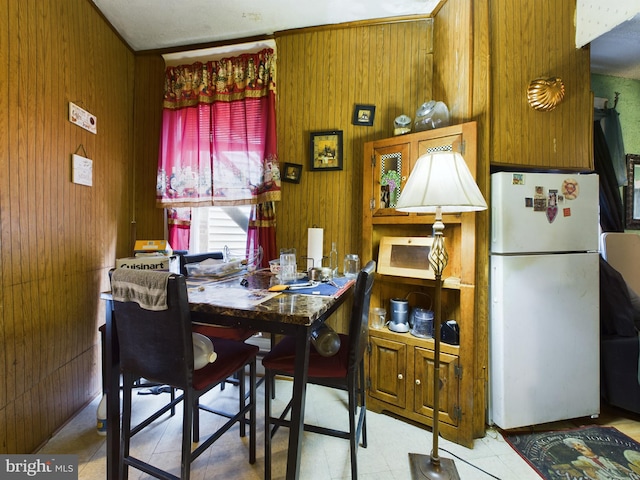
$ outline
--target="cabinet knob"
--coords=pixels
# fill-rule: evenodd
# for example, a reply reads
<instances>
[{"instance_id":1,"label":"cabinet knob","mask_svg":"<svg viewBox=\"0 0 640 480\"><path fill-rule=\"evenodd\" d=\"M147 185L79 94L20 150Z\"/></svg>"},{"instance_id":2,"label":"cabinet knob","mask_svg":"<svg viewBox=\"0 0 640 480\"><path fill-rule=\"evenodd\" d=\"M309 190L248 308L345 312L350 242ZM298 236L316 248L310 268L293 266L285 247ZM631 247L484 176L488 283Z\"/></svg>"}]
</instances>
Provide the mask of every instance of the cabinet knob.
<instances>
[{"instance_id":1,"label":"cabinet knob","mask_svg":"<svg viewBox=\"0 0 640 480\"><path fill-rule=\"evenodd\" d=\"M420 385L421 383L420 379L416 379L415 381L416 385Z\"/></svg>"},{"instance_id":2,"label":"cabinet knob","mask_svg":"<svg viewBox=\"0 0 640 480\"><path fill-rule=\"evenodd\" d=\"M398 374L398 379L401 380L403 379L403 375L402 374Z\"/></svg>"}]
</instances>

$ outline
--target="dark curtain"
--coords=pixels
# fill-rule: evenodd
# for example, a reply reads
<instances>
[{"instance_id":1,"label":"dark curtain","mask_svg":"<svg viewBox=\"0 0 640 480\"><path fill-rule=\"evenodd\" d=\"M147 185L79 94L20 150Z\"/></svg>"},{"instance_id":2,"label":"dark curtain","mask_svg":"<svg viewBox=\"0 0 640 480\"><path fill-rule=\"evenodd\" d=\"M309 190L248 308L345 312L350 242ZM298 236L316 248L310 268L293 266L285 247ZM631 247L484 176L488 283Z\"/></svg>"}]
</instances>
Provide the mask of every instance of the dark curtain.
<instances>
[{"instance_id":1,"label":"dark curtain","mask_svg":"<svg viewBox=\"0 0 640 480\"><path fill-rule=\"evenodd\" d=\"M593 125L594 135L594 159L595 169L600 177L600 190L599 194L600 206L600 224L603 232L624 232L624 210L617 179L612 163L608 147L600 124L597 120Z\"/></svg>"},{"instance_id":2,"label":"dark curtain","mask_svg":"<svg viewBox=\"0 0 640 480\"><path fill-rule=\"evenodd\" d=\"M627 186L627 180L626 157L621 127L619 119L619 114L615 108L597 109L594 110L594 120L600 123L609 152L613 169L616 175L617 181L619 186Z\"/></svg>"}]
</instances>

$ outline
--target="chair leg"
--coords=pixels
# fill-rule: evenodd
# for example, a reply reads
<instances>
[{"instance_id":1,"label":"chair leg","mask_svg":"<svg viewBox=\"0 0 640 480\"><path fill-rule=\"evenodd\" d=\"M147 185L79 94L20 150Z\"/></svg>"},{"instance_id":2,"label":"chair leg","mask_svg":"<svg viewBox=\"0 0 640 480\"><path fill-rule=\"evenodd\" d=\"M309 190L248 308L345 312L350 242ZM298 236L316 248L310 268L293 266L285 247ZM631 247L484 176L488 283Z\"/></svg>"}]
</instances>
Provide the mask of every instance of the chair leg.
<instances>
[{"instance_id":1,"label":"chair leg","mask_svg":"<svg viewBox=\"0 0 640 480\"><path fill-rule=\"evenodd\" d=\"M271 415L271 409L272 391L275 381L275 376L271 375L270 370L265 370L265 426L265 432L264 439L265 447L265 465L264 480L271 480L271 421L270 423Z\"/></svg>"},{"instance_id":2,"label":"chair leg","mask_svg":"<svg viewBox=\"0 0 640 480\"><path fill-rule=\"evenodd\" d=\"M357 479L357 459L358 433L355 418L358 400L357 402L358 397L357 388L353 382L348 389L349 429L350 453L352 479Z\"/></svg>"},{"instance_id":3,"label":"chair leg","mask_svg":"<svg viewBox=\"0 0 640 480\"><path fill-rule=\"evenodd\" d=\"M122 480L128 480L128 466L123 460L129 457L130 451L131 424L132 408L132 391L134 380L128 375L123 375L123 400L122 423L122 432L120 450L121 468L122 470L119 475Z\"/></svg>"},{"instance_id":4,"label":"chair leg","mask_svg":"<svg viewBox=\"0 0 640 480\"><path fill-rule=\"evenodd\" d=\"M359 391L361 409L360 416L363 417L361 421L362 423L362 444L363 448L367 448L367 438L366 415L366 389L364 363L362 362L359 369L360 387L360 393Z\"/></svg>"},{"instance_id":5,"label":"chair leg","mask_svg":"<svg viewBox=\"0 0 640 480\"><path fill-rule=\"evenodd\" d=\"M256 422L256 389L257 391L256 382L256 371L257 369L255 356L250 365L250 383L249 392L251 406L249 415L250 435L250 463L254 464L256 460L256 429L257 431Z\"/></svg>"},{"instance_id":6,"label":"chair leg","mask_svg":"<svg viewBox=\"0 0 640 480\"><path fill-rule=\"evenodd\" d=\"M272 376L271 385L271 399L275 399L276 395L275 376ZM270 349L273 350L273 349L276 344L275 338L275 334L271 332L270 337Z\"/></svg>"},{"instance_id":7,"label":"chair leg","mask_svg":"<svg viewBox=\"0 0 640 480\"><path fill-rule=\"evenodd\" d=\"M192 433L193 439L194 444L199 442L199 417L200 419L199 410L199 397L195 396L190 399L193 411L192 418ZM185 398L183 401L184 407L186 410L187 406L186 392L185 393ZM187 437L190 438L191 434Z\"/></svg>"},{"instance_id":8,"label":"chair leg","mask_svg":"<svg viewBox=\"0 0 640 480\"><path fill-rule=\"evenodd\" d=\"M189 480L190 474L192 457L191 446L191 440L192 428L195 428L197 415L193 413L198 411L198 398L189 387L184 391L183 410L182 446L181 463L181 480ZM195 430L193 434L195 435Z\"/></svg>"},{"instance_id":9,"label":"chair leg","mask_svg":"<svg viewBox=\"0 0 640 480\"><path fill-rule=\"evenodd\" d=\"M245 370L245 366L234 375L238 379L239 385L239 411L243 409L246 404L246 393ZM239 427L240 437L246 437L246 416L243 416L240 422Z\"/></svg>"}]
</instances>

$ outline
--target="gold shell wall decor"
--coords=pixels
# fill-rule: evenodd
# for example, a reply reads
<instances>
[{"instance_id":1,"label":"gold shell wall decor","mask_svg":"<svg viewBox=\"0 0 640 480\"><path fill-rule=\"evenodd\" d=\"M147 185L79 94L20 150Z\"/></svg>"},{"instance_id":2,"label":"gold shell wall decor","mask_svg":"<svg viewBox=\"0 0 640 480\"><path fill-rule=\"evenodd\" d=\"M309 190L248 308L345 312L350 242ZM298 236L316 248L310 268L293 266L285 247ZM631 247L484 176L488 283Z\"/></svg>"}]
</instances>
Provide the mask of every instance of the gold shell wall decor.
<instances>
[{"instance_id":1,"label":"gold shell wall decor","mask_svg":"<svg viewBox=\"0 0 640 480\"><path fill-rule=\"evenodd\" d=\"M565 89L564 84L561 78L557 77L551 77L549 78L539 78L532 81L529 85L527 91L527 97L529 105L533 108L540 111L551 111L563 100Z\"/></svg>"}]
</instances>

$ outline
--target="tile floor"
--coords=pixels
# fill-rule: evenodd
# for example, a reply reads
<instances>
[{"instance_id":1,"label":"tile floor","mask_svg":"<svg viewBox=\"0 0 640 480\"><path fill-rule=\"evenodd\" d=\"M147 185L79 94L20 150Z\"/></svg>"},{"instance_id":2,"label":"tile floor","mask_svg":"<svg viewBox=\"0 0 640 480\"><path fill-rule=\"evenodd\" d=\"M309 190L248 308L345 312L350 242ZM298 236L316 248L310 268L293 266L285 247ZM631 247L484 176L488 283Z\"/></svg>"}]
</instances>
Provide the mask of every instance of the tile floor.
<instances>
[{"instance_id":1,"label":"tile floor","mask_svg":"<svg viewBox=\"0 0 640 480\"><path fill-rule=\"evenodd\" d=\"M429 454L433 440L429 430L417 427L387 415L367 412L368 448L358 448L359 479L364 480L410 479L408 453ZM473 450L441 439L439 443L441 457L454 459L461 480L489 479L514 480L535 480L540 478L504 440L496 430L489 429L484 437L475 441ZM239 437L237 425L225 434L192 464L192 479L197 480L257 480L263 478L264 460L263 433L260 428L263 423L264 388L258 388L258 417L257 462L251 466L248 461L248 441ZM80 480L105 480L105 437L96 434L96 410L100 398L96 398L63 428L41 449L40 453L78 454ZM305 432L300 477L305 480L350 479L349 447L346 440ZM163 417L147 432L137 436L137 445L132 447L140 455L175 473L179 472L181 413L173 417ZM307 393L306 422L322 421L342 425L347 422L345 393L310 385ZM287 430L281 428L273 439L273 479L284 478L286 466ZM134 395L134 412L159 405L169 397L167 393L158 395ZM228 386L222 393L218 388L203 397L220 402L233 402L235 387ZM274 408L281 408L291 388L291 381L279 380L276 386L278 397L274 403ZM201 429L205 429L215 417L202 411ZM149 477L131 468L129 476L132 480Z\"/></svg>"}]
</instances>

